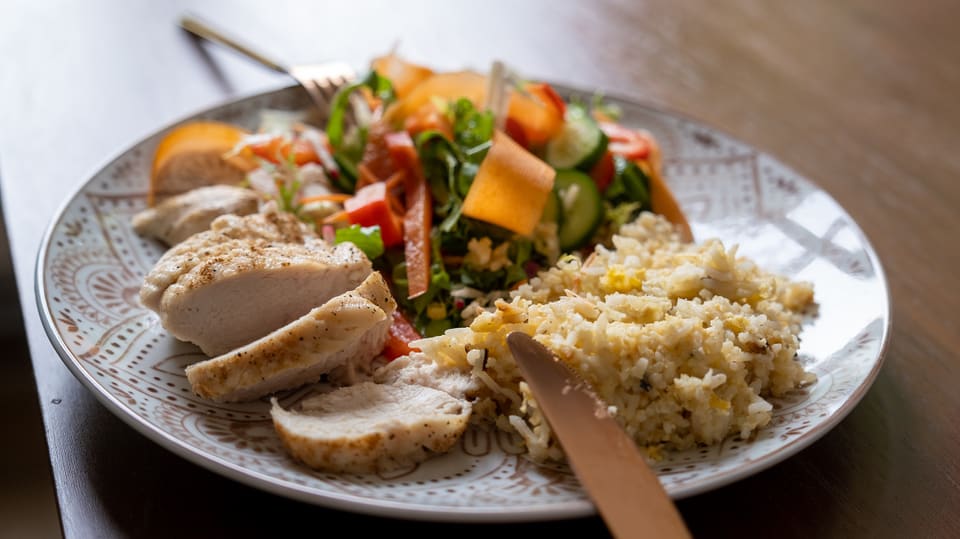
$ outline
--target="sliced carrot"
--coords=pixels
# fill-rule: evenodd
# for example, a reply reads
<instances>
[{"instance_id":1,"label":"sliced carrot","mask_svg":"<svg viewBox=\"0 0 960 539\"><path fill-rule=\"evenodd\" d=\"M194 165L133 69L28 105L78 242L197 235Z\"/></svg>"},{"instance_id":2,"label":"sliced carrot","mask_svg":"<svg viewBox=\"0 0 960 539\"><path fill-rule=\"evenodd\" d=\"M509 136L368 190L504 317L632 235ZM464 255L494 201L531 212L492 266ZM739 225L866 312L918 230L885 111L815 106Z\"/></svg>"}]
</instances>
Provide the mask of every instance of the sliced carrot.
<instances>
[{"instance_id":1,"label":"sliced carrot","mask_svg":"<svg viewBox=\"0 0 960 539\"><path fill-rule=\"evenodd\" d=\"M522 128L527 146L538 147L544 144L562 128L564 121L565 103L547 83L527 83L524 88L528 95L524 95L518 92L513 92L509 100L508 116Z\"/></svg>"},{"instance_id":2,"label":"sliced carrot","mask_svg":"<svg viewBox=\"0 0 960 539\"><path fill-rule=\"evenodd\" d=\"M350 220L348 212L344 211L339 211L323 219L323 224L330 224L348 222Z\"/></svg>"},{"instance_id":3,"label":"sliced carrot","mask_svg":"<svg viewBox=\"0 0 960 539\"><path fill-rule=\"evenodd\" d=\"M312 162L319 162L319 157L314 147L309 141L300 138L292 139L278 134L278 136L251 144L248 147L254 154L264 159L278 164L293 161L297 166Z\"/></svg>"},{"instance_id":4,"label":"sliced carrot","mask_svg":"<svg viewBox=\"0 0 960 539\"><path fill-rule=\"evenodd\" d=\"M403 183L406 177L406 173L402 170L396 172L385 181L387 188L391 190L397 187L402 183Z\"/></svg>"},{"instance_id":5,"label":"sliced carrot","mask_svg":"<svg viewBox=\"0 0 960 539\"><path fill-rule=\"evenodd\" d=\"M694 238L688 221L675 197L661 175L662 163L660 149L655 140L649 136L650 151L646 158L636 162L647 174L650 180L651 209L664 217L679 228L682 241L693 242Z\"/></svg>"},{"instance_id":6,"label":"sliced carrot","mask_svg":"<svg viewBox=\"0 0 960 539\"><path fill-rule=\"evenodd\" d=\"M328 201L342 203L351 198L351 195L336 193L328 193L330 194L313 195L315 196L304 197L300 199L300 204L305 204L315 202L319 202Z\"/></svg>"},{"instance_id":7,"label":"sliced carrot","mask_svg":"<svg viewBox=\"0 0 960 539\"><path fill-rule=\"evenodd\" d=\"M486 95L487 79L484 75L469 71L454 72L435 74L425 79L414 87L409 93L397 101L388 108L384 116L385 121L397 126L402 125L406 118L418 111L421 107L436 97L447 101L464 97L473 102L475 106L480 106L483 102Z\"/></svg>"},{"instance_id":8,"label":"sliced carrot","mask_svg":"<svg viewBox=\"0 0 960 539\"><path fill-rule=\"evenodd\" d=\"M493 137L493 144L481 164L465 199L462 209L463 215L494 224L523 235L530 235L539 221L551 192L556 174L554 169L501 132L496 130Z\"/></svg>"},{"instance_id":9,"label":"sliced carrot","mask_svg":"<svg viewBox=\"0 0 960 539\"><path fill-rule=\"evenodd\" d=\"M419 83L433 75L433 71L426 67L406 61L392 53L373 60L372 67L380 75L390 79L397 97L401 99L410 93Z\"/></svg>"},{"instance_id":10,"label":"sliced carrot","mask_svg":"<svg viewBox=\"0 0 960 539\"><path fill-rule=\"evenodd\" d=\"M404 130L413 136L426 131L439 131L449 140L453 140L453 128L449 119L446 115L440 112L435 103L431 101L425 104L411 115L407 117L404 123Z\"/></svg>"},{"instance_id":11,"label":"sliced carrot","mask_svg":"<svg viewBox=\"0 0 960 539\"><path fill-rule=\"evenodd\" d=\"M370 169L367 163L362 162L357 165L358 176L355 189L358 190L367 185L380 181Z\"/></svg>"},{"instance_id":12,"label":"sliced carrot","mask_svg":"<svg viewBox=\"0 0 960 539\"><path fill-rule=\"evenodd\" d=\"M406 210L404 216L404 227L405 257L408 285L408 297L412 299L427 292L430 282L430 237L432 221L432 201L428 185L423 175L422 167L413 141L406 132L389 133L385 138L393 160L405 170Z\"/></svg>"}]
</instances>

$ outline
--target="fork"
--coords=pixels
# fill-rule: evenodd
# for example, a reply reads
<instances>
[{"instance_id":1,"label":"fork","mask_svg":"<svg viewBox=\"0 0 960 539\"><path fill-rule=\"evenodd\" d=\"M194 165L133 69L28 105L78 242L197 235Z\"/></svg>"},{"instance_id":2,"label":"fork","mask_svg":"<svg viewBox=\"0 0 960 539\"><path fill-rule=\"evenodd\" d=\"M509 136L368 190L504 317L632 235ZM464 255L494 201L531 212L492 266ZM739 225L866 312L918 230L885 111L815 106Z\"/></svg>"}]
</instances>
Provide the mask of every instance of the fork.
<instances>
[{"instance_id":1,"label":"fork","mask_svg":"<svg viewBox=\"0 0 960 539\"><path fill-rule=\"evenodd\" d=\"M339 88L354 79L356 75L352 67L344 62L334 62L288 66L276 61L218 30L193 15L186 14L181 17L179 24L185 30L201 38L223 45L272 70L292 76L306 91L311 99L321 112L328 111L334 96Z\"/></svg>"}]
</instances>

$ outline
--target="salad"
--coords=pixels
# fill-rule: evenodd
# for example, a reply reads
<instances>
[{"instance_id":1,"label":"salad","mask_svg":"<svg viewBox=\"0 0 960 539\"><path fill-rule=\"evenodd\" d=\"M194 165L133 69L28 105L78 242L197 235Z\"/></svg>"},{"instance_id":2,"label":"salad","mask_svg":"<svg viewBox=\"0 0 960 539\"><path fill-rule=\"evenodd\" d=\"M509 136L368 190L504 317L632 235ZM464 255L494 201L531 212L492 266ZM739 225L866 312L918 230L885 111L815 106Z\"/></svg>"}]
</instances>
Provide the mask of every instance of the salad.
<instances>
[{"instance_id":1,"label":"salad","mask_svg":"<svg viewBox=\"0 0 960 539\"><path fill-rule=\"evenodd\" d=\"M258 133L215 122L197 122L175 129L161 143L154 162L149 201L200 184L237 182L276 199L280 208L313 225L329 242L354 242L387 278L404 314L396 314L384 354L389 359L410 353L409 342L467 324L493 302L566 254L608 242L613 233L644 211L660 213L677 226L687 241L692 239L683 215L662 179L659 148L650 133L618 124L618 111L598 97L563 99L548 83L524 81L497 63L487 75L469 71L439 73L391 54L374 60L368 75L338 91L321 128L292 113L268 112Z\"/></svg>"}]
</instances>

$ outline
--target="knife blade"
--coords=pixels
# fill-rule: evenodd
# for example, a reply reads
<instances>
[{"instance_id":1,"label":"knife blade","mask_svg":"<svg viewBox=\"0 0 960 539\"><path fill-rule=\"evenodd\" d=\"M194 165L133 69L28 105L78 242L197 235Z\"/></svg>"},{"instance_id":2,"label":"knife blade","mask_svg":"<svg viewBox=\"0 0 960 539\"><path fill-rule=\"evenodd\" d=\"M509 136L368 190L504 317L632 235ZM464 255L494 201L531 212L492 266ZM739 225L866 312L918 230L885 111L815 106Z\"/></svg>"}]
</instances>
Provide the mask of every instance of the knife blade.
<instances>
[{"instance_id":1,"label":"knife blade","mask_svg":"<svg viewBox=\"0 0 960 539\"><path fill-rule=\"evenodd\" d=\"M526 334L514 331L507 336L508 345L524 378L563 448L572 469L592 500L613 535L617 537L647 537L668 538L691 537L676 508L633 441L610 414L607 407L580 376L574 373L545 347Z\"/></svg>"}]
</instances>

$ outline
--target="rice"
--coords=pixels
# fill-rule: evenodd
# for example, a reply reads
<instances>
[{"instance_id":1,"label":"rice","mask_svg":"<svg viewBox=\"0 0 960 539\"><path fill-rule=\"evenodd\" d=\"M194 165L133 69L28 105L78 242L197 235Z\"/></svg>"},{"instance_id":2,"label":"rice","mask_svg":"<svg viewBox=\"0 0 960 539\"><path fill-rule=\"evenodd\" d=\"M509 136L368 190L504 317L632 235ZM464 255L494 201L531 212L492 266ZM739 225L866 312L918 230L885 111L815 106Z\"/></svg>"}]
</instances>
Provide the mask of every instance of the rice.
<instances>
[{"instance_id":1,"label":"rice","mask_svg":"<svg viewBox=\"0 0 960 539\"><path fill-rule=\"evenodd\" d=\"M510 298L497 300L492 309L480 312L468 326L413 343L423 351L391 367L396 370L404 364L429 364L432 376L448 374L469 376L470 383L457 386L473 403L474 419L520 434L534 460L560 460L564 456L509 352L505 338L513 330L531 334L589 382L637 444L648 449L649 454L715 443L734 433L746 438L770 422L773 407L765 398L783 395L815 380L797 361L802 310L814 300L810 283L793 283L764 271L715 239L698 245L681 243L672 226L661 217L646 213L614 235L611 248L600 247L585 261L570 255L511 293Z\"/></svg>"}]
</instances>

